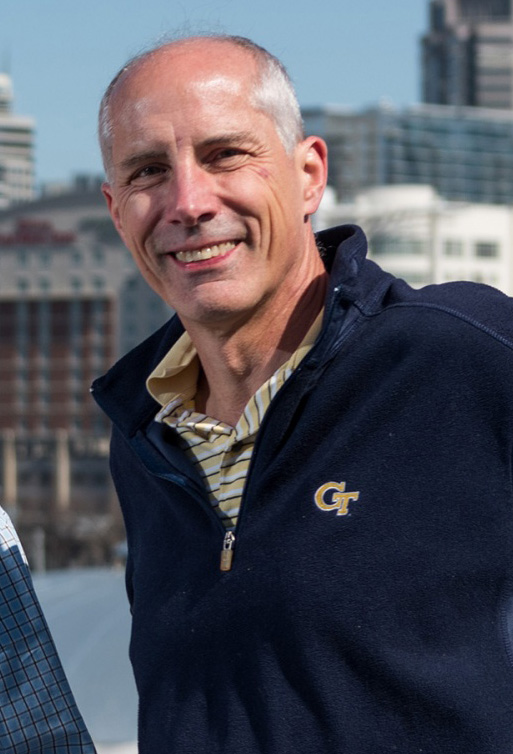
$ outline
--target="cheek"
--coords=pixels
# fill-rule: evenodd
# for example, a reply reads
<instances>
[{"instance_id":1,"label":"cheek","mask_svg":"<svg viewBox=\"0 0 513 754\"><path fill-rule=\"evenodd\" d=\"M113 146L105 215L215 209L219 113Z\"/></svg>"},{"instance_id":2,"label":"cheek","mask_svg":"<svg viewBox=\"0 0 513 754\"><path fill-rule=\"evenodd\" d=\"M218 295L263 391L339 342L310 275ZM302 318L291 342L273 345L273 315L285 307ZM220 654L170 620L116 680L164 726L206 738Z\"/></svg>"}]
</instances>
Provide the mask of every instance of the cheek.
<instances>
[{"instance_id":1,"label":"cheek","mask_svg":"<svg viewBox=\"0 0 513 754\"><path fill-rule=\"evenodd\" d=\"M267 211L272 213L275 205L288 204L297 186L297 180L290 170L281 169L276 166L260 164L250 166L246 170L229 174L221 178L219 185L220 189L220 195L227 201L232 202L240 208L246 208L256 214L261 214Z\"/></svg>"},{"instance_id":2,"label":"cheek","mask_svg":"<svg viewBox=\"0 0 513 754\"><path fill-rule=\"evenodd\" d=\"M268 181L270 177L270 172L265 168L260 168L256 171L259 176L259 177L266 181Z\"/></svg>"},{"instance_id":3,"label":"cheek","mask_svg":"<svg viewBox=\"0 0 513 754\"><path fill-rule=\"evenodd\" d=\"M128 198L124 203L120 212L120 219L122 228L125 234L133 243L138 244L143 242L153 226L156 214L151 198L146 195L136 195L138 196Z\"/></svg>"}]
</instances>

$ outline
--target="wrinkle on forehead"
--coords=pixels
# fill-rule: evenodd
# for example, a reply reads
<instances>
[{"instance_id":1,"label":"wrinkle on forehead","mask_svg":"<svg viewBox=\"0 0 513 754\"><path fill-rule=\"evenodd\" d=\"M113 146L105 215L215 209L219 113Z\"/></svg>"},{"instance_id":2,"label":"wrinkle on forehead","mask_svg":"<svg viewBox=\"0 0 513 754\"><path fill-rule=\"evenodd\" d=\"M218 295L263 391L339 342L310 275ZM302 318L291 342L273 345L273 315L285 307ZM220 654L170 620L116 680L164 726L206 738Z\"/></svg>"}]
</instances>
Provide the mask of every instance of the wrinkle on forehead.
<instances>
[{"instance_id":1,"label":"wrinkle on forehead","mask_svg":"<svg viewBox=\"0 0 513 754\"><path fill-rule=\"evenodd\" d=\"M219 73L203 78L192 78L177 85L193 97L212 103L217 102L223 106L226 95L237 96L243 94L244 86L244 81L235 76ZM146 87L138 87L130 89L130 82L119 98L119 108L116 116L122 121L134 114L144 116L150 113L155 107L155 94L149 94ZM179 97L179 92L170 88L165 99L167 107L172 110L175 91ZM249 105L253 103L250 89L247 97ZM157 95L161 98L165 89L164 87Z\"/></svg>"},{"instance_id":2,"label":"wrinkle on forehead","mask_svg":"<svg viewBox=\"0 0 513 754\"><path fill-rule=\"evenodd\" d=\"M120 80L112 96L112 117L123 130L130 131L132 140L147 135L151 120L151 127L159 126L159 118L161 127L170 126L175 114L180 117L180 122L185 118L198 125L212 115L212 109L228 114L227 101L244 100L246 108L262 111L255 99L253 90L258 78L258 72L255 63L245 54L227 47L224 57L217 56L208 62L195 56L169 53L144 61Z\"/></svg>"}]
</instances>

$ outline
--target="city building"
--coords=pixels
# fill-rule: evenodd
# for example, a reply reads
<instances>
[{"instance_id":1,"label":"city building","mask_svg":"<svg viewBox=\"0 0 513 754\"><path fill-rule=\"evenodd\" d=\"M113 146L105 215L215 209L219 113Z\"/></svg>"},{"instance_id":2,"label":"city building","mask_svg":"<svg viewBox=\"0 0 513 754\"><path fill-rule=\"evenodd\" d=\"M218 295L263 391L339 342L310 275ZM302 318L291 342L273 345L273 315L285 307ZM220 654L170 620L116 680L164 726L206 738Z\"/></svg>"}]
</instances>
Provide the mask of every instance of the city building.
<instances>
[{"instance_id":1,"label":"city building","mask_svg":"<svg viewBox=\"0 0 513 754\"><path fill-rule=\"evenodd\" d=\"M12 82L10 76L5 73L0 73L0 210L19 203L31 200L34 196L35 173L34 168L34 123L33 119L16 115L12 113L13 95Z\"/></svg>"},{"instance_id":2,"label":"city building","mask_svg":"<svg viewBox=\"0 0 513 754\"><path fill-rule=\"evenodd\" d=\"M365 230L369 243L369 256L385 269L416 287L433 283L464 280L489 284L502 290L509 295L513 295L513 207L448 201L444 199L430 186L403 185L372 188L362 192L352 202L337 202L334 190L328 190L314 219L316 230L343 223L356 223Z\"/></svg>"},{"instance_id":3,"label":"city building","mask_svg":"<svg viewBox=\"0 0 513 754\"><path fill-rule=\"evenodd\" d=\"M66 193L45 196L0 212L0 503L14 516L23 542L35 564L65 565L74 562L104 562L122 531L109 477L107 457L110 426L88 393L91 383L120 356L167 320L171 312L144 282L112 225L97 179L80 178Z\"/></svg>"},{"instance_id":4,"label":"city building","mask_svg":"<svg viewBox=\"0 0 513 754\"><path fill-rule=\"evenodd\" d=\"M359 193L373 186L411 184L432 185L445 199L486 204L513 204L513 17L512 0L431 0L429 4L430 29L422 39L423 103L400 108L384 103L361 110L353 110L342 106L330 105L302 109L306 132L319 134L327 141L329 149L329 184L334 187L340 200L351 201Z\"/></svg>"},{"instance_id":5,"label":"city building","mask_svg":"<svg viewBox=\"0 0 513 754\"><path fill-rule=\"evenodd\" d=\"M358 111L334 105L305 108L302 113L307 134L318 134L326 140L329 150L329 185L334 187L340 200L349 201L362 191L373 186L413 184L432 185L445 199L490 204L508 204L513 202L513 110L497 110L480 108L421 104L397 109L385 103Z\"/></svg>"},{"instance_id":6,"label":"city building","mask_svg":"<svg viewBox=\"0 0 513 754\"><path fill-rule=\"evenodd\" d=\"M423 101L427 103L495 108L513 108L513 24L511 0L430 0L430 27L422 42Z\"/></svg>"}]
</instances>

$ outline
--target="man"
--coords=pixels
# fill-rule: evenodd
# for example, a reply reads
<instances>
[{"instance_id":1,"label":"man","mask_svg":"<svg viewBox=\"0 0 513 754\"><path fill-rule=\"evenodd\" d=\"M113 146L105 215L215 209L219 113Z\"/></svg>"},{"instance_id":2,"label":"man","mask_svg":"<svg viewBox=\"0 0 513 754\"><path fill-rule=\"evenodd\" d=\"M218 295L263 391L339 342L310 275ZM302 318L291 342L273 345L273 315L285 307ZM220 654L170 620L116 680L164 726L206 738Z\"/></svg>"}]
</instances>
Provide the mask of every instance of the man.
<instances>
[{"instance_id":1,"label":"man","mask_svg":"<svg viewBox=\"0 0 513 754\"><path fill-rule=\"evenodd\" d=\"M307 754L414 754L510 754L513 749L513 636L509 617L513 598L513 513L511 480L513 352L513 305L494 290L467 284L413 290L365 259L365 237L357 227L341 227L313 236L309 218L319 205L326 178L326 148L320 137L303 137L298 107L284 69L272 56L243 38L190 38L163 46L129 63L109 87L101 105L100 132L108 181L103 188L114 223L147 281L179 315L93 384L93 394L113 421L112 468L126 522L129 551L127 585L133 616L131 654L140 700L140 753Z\"/></svg>"},{"instance_id":2,"label":"man","mask_svg":"<svg viewBox=\"0 0 513 754\"><path fill-rule=\"evenodd\" d=\"M9 754L94 754L95 750L75 703L34 590L22 547L7 514L0 507L0 751Z\"/></svg>"}]
</instances>

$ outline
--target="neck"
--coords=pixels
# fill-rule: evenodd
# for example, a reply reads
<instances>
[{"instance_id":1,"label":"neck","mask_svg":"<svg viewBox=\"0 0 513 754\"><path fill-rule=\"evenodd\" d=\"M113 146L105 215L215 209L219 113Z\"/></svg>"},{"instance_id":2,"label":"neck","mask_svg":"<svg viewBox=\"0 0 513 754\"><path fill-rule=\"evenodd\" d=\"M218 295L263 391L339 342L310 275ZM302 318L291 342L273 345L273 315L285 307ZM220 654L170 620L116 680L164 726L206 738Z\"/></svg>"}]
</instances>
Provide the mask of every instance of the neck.
<instances>
[{"instance_id":1,"label":"neck","mask_svg":"<svg viewBox=\"0 0 513 754\"><path fill-rule=\"evenodd\" d=\"M196 398L196 409L234 427L247 403L254 394L297 349L323 306L327 280L327 275L322 265L296 299L287 301L285 306L281 300L279 307L267 307L256 316L249 318L242 326L216 329L186 326L197 350L202 367Z\"/></svg>"}]
</instances>

